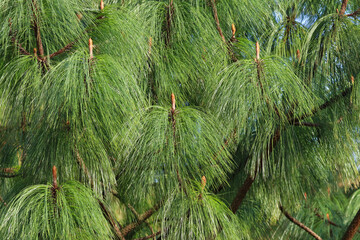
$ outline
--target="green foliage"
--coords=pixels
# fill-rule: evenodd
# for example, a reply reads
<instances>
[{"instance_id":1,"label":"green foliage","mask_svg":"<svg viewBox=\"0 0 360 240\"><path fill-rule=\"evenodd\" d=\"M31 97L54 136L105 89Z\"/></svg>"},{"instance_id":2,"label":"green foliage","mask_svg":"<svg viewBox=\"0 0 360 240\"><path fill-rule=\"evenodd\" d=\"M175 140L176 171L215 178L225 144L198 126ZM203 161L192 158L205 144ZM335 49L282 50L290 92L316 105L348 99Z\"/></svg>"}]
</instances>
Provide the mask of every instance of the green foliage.
<instances>
[{"instance_id":1,"label":"green foliage","mask_svg":"<svg viewBox=\"0 0 360 240\"><path fill-rule=\"evenodd\" d=\"M1 214L0 239L135 239L140 238L187 239L305 239L311 236L285 218L279 208L279 203L292 215L324 238L340 239L360 207L358 188L360 57L359 1L314 1L292 0L264 1L231 0L225 1L205 0L105 0L105 9L100 9L100 0L16 0L3 0L0 4L0 187ZM57 167L59 181L66 183L56 189L47 183L53 166ZM337 226L328 224L326 213Z\"/></svg>"},{"instance_id":2,"label":"green foliage","mask_svg":"<svg viewBox=\"0 0 360 240\"><path fill-rule=\"evenodd\" d=\"M84 236L88 239L111 239L112 234L109 226L91 190L79 183L74 181L70 181L56 189L51 185L34 185L24 189L16 195L6 208L2 209L1 227L0 227L2 236L7 239L85 239Z\"/></svg>"}]
</instances>

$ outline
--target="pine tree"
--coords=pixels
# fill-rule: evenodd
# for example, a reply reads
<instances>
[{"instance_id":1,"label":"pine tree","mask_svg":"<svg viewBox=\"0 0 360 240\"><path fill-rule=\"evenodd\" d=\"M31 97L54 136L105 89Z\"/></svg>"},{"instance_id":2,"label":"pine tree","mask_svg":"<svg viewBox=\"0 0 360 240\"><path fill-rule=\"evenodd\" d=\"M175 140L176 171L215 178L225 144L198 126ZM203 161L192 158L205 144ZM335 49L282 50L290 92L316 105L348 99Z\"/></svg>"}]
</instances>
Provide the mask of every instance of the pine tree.
<instances>
[{"instance_id":1,"label":"pine tree","mask_svg":"<svg viewBox=\"0 0 360 240\"><path fill-rule=\"evenodd\" d=\"M360 210L359 173L357 167L360 118L360 24L360 4L359 0L325 1L281 0L277 1L241 0L70 0L1 0L0 5L0 201L0 235L2 239L295 239L360 239Z\"/></svg>"}]
</instances>

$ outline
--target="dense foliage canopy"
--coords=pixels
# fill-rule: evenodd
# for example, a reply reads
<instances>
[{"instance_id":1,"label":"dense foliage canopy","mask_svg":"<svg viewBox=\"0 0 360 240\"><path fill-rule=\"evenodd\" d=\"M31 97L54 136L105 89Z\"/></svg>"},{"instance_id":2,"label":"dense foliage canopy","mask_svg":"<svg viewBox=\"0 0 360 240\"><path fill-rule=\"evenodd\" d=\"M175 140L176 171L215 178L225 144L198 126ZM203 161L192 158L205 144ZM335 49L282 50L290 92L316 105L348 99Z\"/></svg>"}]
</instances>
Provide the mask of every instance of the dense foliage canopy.
<instances>
[{"instance_id":1,"label":"dense foliage canopy","mask_svg":"<svg viewBox=\"0 0 360 240\"><path fill-rule=\"evenodd\" d=\"M360 0L303 1L297 0L83 0L1 0L0 5L0 191L0 239L320 239L360 239L360 198L358 165L360 132Z\"/></svg>"}]
</instances>

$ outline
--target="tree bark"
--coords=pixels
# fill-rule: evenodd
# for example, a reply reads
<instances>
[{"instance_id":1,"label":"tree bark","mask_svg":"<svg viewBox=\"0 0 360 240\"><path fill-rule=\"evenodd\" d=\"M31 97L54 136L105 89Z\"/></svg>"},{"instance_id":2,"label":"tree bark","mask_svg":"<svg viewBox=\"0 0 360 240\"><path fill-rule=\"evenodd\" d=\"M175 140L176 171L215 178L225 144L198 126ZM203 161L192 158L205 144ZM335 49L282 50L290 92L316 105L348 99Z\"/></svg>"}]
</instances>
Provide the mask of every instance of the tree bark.
<instances>
[{"instance_id":1,"label":"tree bark","mask_svg":"<svg viewBox=\"0 0 360 240\"><path fill-rule=\"evenodd\" d=\"M348 0L343 0L342 2L341 9L339 14L341 15L345 15L344 14L346 10L346 8L348 1Z\"/></svg>"},{"instance_id":2,"label":"tree bark","mask_svg":"<svg viewBox=\"0 0 360 240\"><path fill-rule=\"evenodd\" d=\"M358 229L360 225L360 208L359 210L348 227L345 233L342 238L342 240L351 240L357 232Z\"/></svg>"},{"instance_id":3,"label":"tree bark","mask_svg":"<svg viewBox=\"0 0 360 240\"><path fill-rule=\"evenodd\" d=\"M247 194L256 178L258 171L259 173L258 168L262 169L261 168L261 164L262 165L264 160L270 155L279 141L280 139L281 134L280 133L280 129L277 129L272 138L270 142L268 143L265 155L260 161L260 166L258 166L253 177L250 175L248 175L242 186L239 189L236 196L233 201L230 207L231 211L234 213L236 212L242 203Z\"/></svg>"}]
</instances>

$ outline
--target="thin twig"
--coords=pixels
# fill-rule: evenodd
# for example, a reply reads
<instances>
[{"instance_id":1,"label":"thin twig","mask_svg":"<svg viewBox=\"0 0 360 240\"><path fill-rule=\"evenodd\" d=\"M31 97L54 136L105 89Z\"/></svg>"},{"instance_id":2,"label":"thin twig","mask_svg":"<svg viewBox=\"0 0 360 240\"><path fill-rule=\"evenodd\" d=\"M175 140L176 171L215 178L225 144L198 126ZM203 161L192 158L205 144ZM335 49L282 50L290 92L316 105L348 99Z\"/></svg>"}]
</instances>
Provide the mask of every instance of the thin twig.
<instances>
[{"instance_id":1,"label":"thin twig","mask_svg":"<svg viewBox=\"0 0 360 240\"><path fill-rule=\"evenodd\" d=\"M32 55L24 48L23 48L21 44L17 42L16 37L16 33L12 31L12 23L10 18L9 20L9 34L11 38L10 38L14 45L18 47L21 54L26 55Z\"/></svg>"},{"instance_id":2,"label":"thin twig","mask_svg":"<svg viewBox=\"0 0 360 240\"><path fill-rule=\"evenodd\" d=\"M345 97L350 94L352 90L352 86L346 89L338 95L335 96L331 98L320 106L316 107L309 113L304 114L301 116L297 118L290 120L289 119L289 123L295 122L299 122L304 119L308 117L312 116L320 110L321 110L325 109L344 97Z\"/></svg>"},{"instance_id":3,"label":"thin twig","mask_svg":"<svg viewBox=\"0 0 360 240\"><path fill-rule=\"evenodd\" d=\"M98 202L103 212L103 213L107 220L111 225L113 230L117 237L118 238L122 240L125 240L125 238L120 230L120 229L117 223L113 218L111 214L107 208L105 206L99 199Z\"/></svg>"},{"instance_id":4,"label":"thin twig","mask_svg":"<svg viewBox=\"0 0 360 240\"><path fill-rule=\"evenodd\" d=\"M75 43L79 41L79 39L77 39L72 42L66 45L66 46L59 50L49 55L49 58L52 58L63 53L64 52L72 48Z\"/></svg>"},{"instance_id":5,"label":"thin twig","mask_svg":"<svg viewBox=\"0 0 360 240\"><path fill-rule=\"evenodd\" d=\"M292 125L297 126L301 126L314 127L318 127L321 125L317 123L305 122L295 122L293 123L292 124Z\"/></svg>"},{"instance_id":6,"label":"thin twig","mask_svg":"<svg viewBox=\"0 0 360 240\"><path fill-rule=\"evenodd\" d=\"M43 47L41 35L39 23L37 15L38 14L38 10L36 0L32 0L32 6L31 6L33 14L33 26L36 40L37 44L37 49L39 50L40 58L42 58L43 60L44 54L44 49Z\"/></svg>"},{"instance_id":7,"label":"thin twig","mask_svg":"<svg viewBox=\"0 0 360 240\"><path fill-rule=\"evenodd\" d=\"M283 206L280 205L279 208L284 215L292 222L304 230L314 238L318 240L322 240L323 239L319 236L313 231L308 227L293 217L287 212L285 210L283 207Z\"/></svg>"},{"instance_id":8,"label":"thin twig","mask_svg":"<svg viewBox=\"0 0 360 240\"><path fill-rule=\"evenodd\" d=\"M139 215L135 209L131 204L127 204L127 206L136 217L138 221L139 219ZM151 234L154 234L154 231L152 227L148 221L144 221L148 226L151 232ZM155 238L153 239L155 240Z\"/></svg>"},{"instance_id":9,"label":"thin twig","mask_svg":"<svg viewBox=\"0 0 360 240\"><path fill-rule=\"evenodd\" d=\"M329 219L324 219L324 217L316 211L315 210L315 215L321 219L324 220L330 225L340 228L341 228L343 227L339 225ZM357 230L357 233L360 233L360 230Z\"/></svg>"},{"instance_id":10,"label":"thin twig","mask_svg":"<svg viewBox=\"0 0 360 240\"><path fill-rule=\"evenodd\" d=\"M156 236L162 233L160 232L162 231L158 231L158 232L151 234L151 235L140 238L134 239L137 240L144 240L152 238L156 239L155 238Z\"/></svg>"},{"instance_id":11,"label":"thin twig","mask_svg":"<svg viewBox=\"0 0 360 240\"><path fill-rule=\"evenodd\" d=\"M213 11L214 17L216 24L217 29L224 43L226 43L226 41L221 29L218 17L217 9L216 5L215 0L211 0L211 3Z\"/></svg>"},{"instance_id":12,"label":"thin twig","mask_svg":"<svg viewBox=\"0 0 360 240\"><path fill-rule=\"evenodd\" d=\"M152 208L144 212L143 214L139 215L139 217L136 221L129 224L123 228L122 228L121 232L124 237L131 232L137 227L143 223L143 222L149 218L160 208L161 204L162 203L159 203Z\"/></svg>"},{"instance_id":13,"label":"thin twig","mask_svg":"<svg viewBox=\"0 0 360 240\"><path fill-rule=\"evenodd\" d=\"M166 47L170 47L171 37L171 32L173 17L174 11L173 0L170 0L169 6L167 8L166 25L166 29L165 45Z\"/></svg>"},{"instance_id":14,"label":"thin twig","mask_svg":"<svg viewBox=\"0 0 360 240\"><path fill-rule=\"evenodd\" d=\"M360 15L360 8L359 8L354 12L346 15L344 16L352 17L350 16L354 17L358 17L356 16Z\"/></svg>"}]
</instances>

